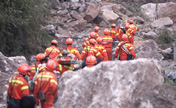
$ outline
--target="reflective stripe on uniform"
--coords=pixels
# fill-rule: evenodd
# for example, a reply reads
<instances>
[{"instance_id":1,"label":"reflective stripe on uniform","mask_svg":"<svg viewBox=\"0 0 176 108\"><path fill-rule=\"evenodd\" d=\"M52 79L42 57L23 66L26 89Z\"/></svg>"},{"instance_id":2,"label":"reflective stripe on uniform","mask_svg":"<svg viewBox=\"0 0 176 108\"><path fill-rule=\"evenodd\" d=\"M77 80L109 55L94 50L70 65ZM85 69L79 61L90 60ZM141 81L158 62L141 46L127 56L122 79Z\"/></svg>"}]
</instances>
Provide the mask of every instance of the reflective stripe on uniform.
<instances>
[{"instance_id":1,"label":"reflective stripe on uniform","mask_svg":"<svg viewBox=\"0 0 176 108\"><path fill-rule=\"evenodd\" d=\"M130 47L129 50L130 50L134 47Z\"/></svg>"},{"instance_id":2,"label":"reflective stripe on uniform","mask_svg":"<svg viewBox=\"0 0 176 108\"><path fill-rule=\"evenodd\" d=\"M52 82L56 84L57 86L57 80L56 82L53 78L52 80L49 81Z\"/></svg>"},{"instance_id":3,"label":"reflective stripe on uniform","mask_svg":"<svg viewBox=\"0 0 176 108\"><path fill-rule=\"evenodd\" d=\"M116 48L119 49L119 47Z\"/></svg>"},{"instance_id":4,"label":"reflective stripe on uniform","mask_svg":"<svg viewBox=\"0 0 176 108\"><path fill-rule=\"evenodd\" d=\"M64 67L69 69L71 70L75 69L70 66L68 66L64 65Z\"/></svg>"},{"instance_id":5,"label":"reflective stripe on uniform","mask_svg":"<svg viewBox=\"0 0 176 108\"><path fill-rule=\"evenodd\" d=\"M97 56L101 53L99 52L95 55Z\"/></svg>"},{"instance_id":6,"label":"reflective stripe on uniform","mask_svg":"<svg viewBox=\"0 0 176 108\"><path fill-rule=\"evenodd\" d=\"M39 70L40 71L46 68L44 67L40 67Z\"/></svg>"},{"instance_id":7,"label":"reflective stripe on uniform","mask_svg":"<svg viewBox=\"0 0 176 108\"><path fill-rule=\"evenodd\" d=\"M62 71L62 66L63 65L59 64L59 69L61 73Z\"/></svg>"},{"instance_id":8,"label":"reflective stripe on uniform","mask_svg":"<svg viewBox=\"0 0 176 108\"><path fill-rule=\"evenodd\" d=\"M49 75L38 75L37 78L44 77L49 78L53 78L53 76Z\"/></svg>"},{"instance_id":9,"label":"reflective stripe on uniform","mask_svg":"<svg viewBox=\"0 0 176 108\"><path fill-rule=\"evenodd\" d=\"M24 86L20 89L23 90L30 88L27 86Z\"/></svg>"},{"instance_id":10,"label":"reflective stripe on uniform","mask_svg":"<svg viewBox=\"0 0 176 108\"><path fill-rule=\"evenodd\" d=\"M106 50L103 50L103 52L106 52Z\"/></svg>"},{"instance_id":11,"label":"reflective stripe on uniform","mask_svg":"<svg viewBox=\"0 0 176 108\"><path fill-rule=\"evenodd\" d=\"M35 84L37 84L37 81L35 81Z\"/></svg>"},{"instance_id":12,"label":"reflective stripe on uniform","mask_svg":"<svg viewBox=\"0 0 176 108\"><path fill-rule=\"evenodd\" d=\"M13 83L18 83L22 85L25 84L21 81L17 80L11 80L10 83L12 82Z\"/></svg>"},{"instance_id":13,"label":"reflective stripe on uniform","mask_svg":"<svg viewBox=\"0 0 176 108\"><path fill-rule=\"evenodd\" d=\"M82 51L82 53L87 53L84 51Z\"/></svg>"}]
</instances>

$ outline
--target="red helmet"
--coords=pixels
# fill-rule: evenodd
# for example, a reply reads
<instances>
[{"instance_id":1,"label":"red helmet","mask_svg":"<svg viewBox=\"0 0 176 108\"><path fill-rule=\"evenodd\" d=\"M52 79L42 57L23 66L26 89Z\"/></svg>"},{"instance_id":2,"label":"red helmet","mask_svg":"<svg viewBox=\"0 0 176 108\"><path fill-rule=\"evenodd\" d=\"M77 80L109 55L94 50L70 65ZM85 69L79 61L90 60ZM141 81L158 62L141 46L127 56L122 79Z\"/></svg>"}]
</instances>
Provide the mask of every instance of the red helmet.
<instances>
[{"instance_id":1,"label":"red helmet","mask_svg":"<svg viewBox=\"0 0 176 108\"><path fill-rule=\"evenodd\" d=\"M77 60L76 56L72 53L70 53L69 52L68 57L70 57L75 60Z\"/></svg>"},{"instance_id":2,"label":"red helmet","mask_svg":"<svg viewBox=\"0 0 176 108\"><path fill-rule=\"evenodd\" d=\"M116 24L113 23L111 26L112 28L116 28Z\"/></svg>"},{"instance_id":3,"label":"red helmet","mask_svg":"<svg viewBox=\"0 0 176 108\"><path fill-rule=\"evenodd\" d=\"M69 38L68 38L65 43L68 44L73 44L73 39Z\"/></svg>"},{"instance_id":4,"label":"red helmet","mask_svg":"<svg viewBox=\"0 0 176 108\"><path fill-rule=\"evenodd\" d=\"M91 55L87 57L86 60L86 64L93 65L97 63L96 57L92 55Z\"/></svg>"},{"instance_id":5,"label":"red helmet","mask_svg":"<svg viewBox=\"0 0 176 108\"><path fill-rule=\"evenodd\" d=\"M108 29L104 29L104 34L107 35L109 34L109 30Z\"/></svg>"},{"instance_id":6,"label":"red helmet","mask_svg":"<svg viewBox=\"0 0 176 108\"><path fill-rule=\"evenodd\" d=\"M42 53L40 53L35 56L35 60L38 61L45 59L46 55Z\"/></svg>"},{"instance_id":7,"label":"red helmet","mask_svg":"<svg viewBox=\"0 0 176 108\"><path fill-rule=\"evenodd\" d=\"M93 29L97 32L99 31L99 27L97 26Z\"/></svg>"},{"instance_id":8,"label":"red helmet","mask_svg":"<svg viewBox=\"0 0 176 108\"><path fill-rule=\"evenodd\" d=\"M51 43L52 44L56 44L58 47L58 42L56 40L52 40Z\"/></svg>"},{"instance_id":9,"label":"red helmet","mask_svg":"<svg viewBox=\"0 0 176 108\"><path fill-rule=\"evenodd\" d=\"M94 45L96 42L96 40L95 39L91 39L90 38L89 43Z\"/></svg>"},{"instance_id":10,"label":"red helmet","mask_svg":"<svg viewBox=\"0 0 176 108\"><path fill-rule=\"evenodd\" d=\"M24 65L20 65L17 70L19 73L19 74L23 75L27 75L29 71L30 73L31 69L29 65L27 64L22 64Z\"/></svg>"},{"instance_id":11,"label":"red helmet","mask_svg":"<svg viewBox=\"0 0 176 108\"><path fill-rule=\"evenodd\" d=\"M99 37L95 40L99 43L102 43L103 39L104 38Z\"/></svg>"},{"instance_id":12,"label":"red helmet","mask_svg":"<svg viewBox=\"0 0 176 108\"><path fill-rule=\"evenodd\" d=\"M123 34L121 38L122 41L128 41L128 35L127 34Z\"/></svg>"},{"instance_id":13,"label":"red helmet","mask_svg":"<svg viewBox=\"0 0 176 108\"><path fill-rule=\"evenodd\" d=\"M129 24L133 24L135 22L133 20L129 20Z\"/></svg>"},{"instance_id":14,"label":"red helmet","mask_svg":"<svg viewBox=\"0 0 176 108\"><path fill-rule=\"evenodd\" d=\"M94 32L91 32L90 37L91 38L96 38L97 36L98 35Z\"/></svg>"},{"instance_id":15,"label":"red helmet","mask_svg":"<svg viewBox=\"0 0 176 108\"><path fill-rule=\"evenodd\" d=\"M57 61L53 59L52 59L48 60L48 62L46 64L46 68L53 71L53 70L57 70L56 69L58 65L57 66Z\"/></svg>"},{"instance_id":16,"label":"red helmet","mask_svg":"<svg viewBox=\"0 0 176 108\"><path fill-rule=\"evenodd\" d=\"M128 29L129 27L129 23L125 23L125 28Z\"/></svg>"}]
</instances>

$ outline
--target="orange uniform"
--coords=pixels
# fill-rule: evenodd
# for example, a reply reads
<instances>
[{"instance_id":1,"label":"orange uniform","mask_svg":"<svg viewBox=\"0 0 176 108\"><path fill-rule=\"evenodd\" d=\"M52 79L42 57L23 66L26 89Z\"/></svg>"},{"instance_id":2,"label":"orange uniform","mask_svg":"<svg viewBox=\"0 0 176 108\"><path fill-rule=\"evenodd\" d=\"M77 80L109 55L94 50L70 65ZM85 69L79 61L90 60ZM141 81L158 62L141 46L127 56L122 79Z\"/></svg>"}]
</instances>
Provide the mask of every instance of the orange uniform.
<instances>
[{"instance_id":1,"label":"orange uniform","mask_svg":"<svg viewBox=\"0 0 176 108\"><path fill-rule=\"evenodd\" d=\"M73 65L63 65L59 64L59 68L56 69L61 72L61 77L65 71L73 70L74 69Z\"/></svg>"},{"instance_id":2,"label":"orange uniform","mask_svg":"<svg viewBox=\"0 0 176 108\"><path fill-rule=\"evenodd\" d=\"M86 48L85 46L81 54L81 58L82 60L86 57L90 55L92 55L96 57L102 61L104 60L103 56L102 55L95 47L91 46L87 46Z\"/></svg>"},{"instance_id":3,"label":"orange uniform","mask_svg":"<svg viewBox=\"0 0 176 108\"><path fill-rule=\"evenodd\" d=\"M95 31L97 38L101 36L100 35L99 33Z\"/></svg>"},{"instance_id":4,"label":"orange uniform","mask_svg":"<svg viewBox=\"0 0 176 108\"><path fill-rule=\"evenodd\" d=\"M107 51L106 50L104 46L98 43L96 45L95 43L95 48L99 50L99 52L103 55L104 59L104 61L108 61Z\"/></svg>"},{"instance_id":5,"label":"orange uniform","mask_svg":"<svg viewBox=\"0 0 176 108\"><path fill-rule=\"evenodd\" d=\"M110 35L113 39L113 40L117 38L115 35L117 34L117 30L116 32L115 28L112 28L110 31Z\"/></svg>"},{"instance_id":6,"label":"orange uniform","mask_svg":"<svg viewBox=\"0 0 176 108\"><path fill-rule=\"evenodd\" d=\"M67 48L63 49L61 52L61 53L65 50L69 51L68 52L73 54L77 56L76 57L79 59L77 60L81 60L81 57L79 51L78 52L77 48L73 48L72 45L67 45Z\"/></svg>"},{"instance_id":7,"label":"orange uniform","mask_svg":"<svg viewBox=\"0 0 176 108\"><path fill-rule=\"evenodd\" d=\"M12 97L18 100L21 100L22 97L30 95L29 94L29 89L27 81L24 79L23 75L19 75L21 74L14 76L9 82L8 95L12 94L11 95L11 97ZM12 88L12 92L11 94L11 90Z\"/></svg>"},{"instance_id":8,"label":"orange uniform","mask_svg":"<svg viewBox=\"0 0 176 108\"><path fill-rule=\"evenodd\" d=\"M121 38L124 33L120 27L117 29L117 34L116 32L115 36L118 40L120 43L121 39Z\"/></svg>"},{"instance_id":9,"label":"orange uniform","mask_svg":"<svg viewBox=\"0 0 176 108\"><path fill-rule=\"evenodd\" d=\"M34 66L36 65L31 65L31 71L30 76L30 80L32 80L35 75L37 69L35 69L39 66L38 65ZM39 68L39 73L45 70L45 67L41 66Z\"/></svg>"},{"instance_id":10,"label":"orange uniform","mask_svg":"<svg viewBox=\"0 0 176 108\"><path fill-rule=\"evenodd\" d=\"M133 56L133 59L135 58L135 53L133 49L133 45L126 41L123 41L121 43L119 43L119 45L117 47L115 52L115 57L117 58L119 54L120 55L120 60L127 60L127 54L130 54L131 53L131 55ZM129 53L129 52L131 52Z\"/></svg>"},{"instance_id":11,"label":"orange uniform","mask_svg":"<svg viewBox=\"0 0 176 108\"><path fill-rule=\"evenodd\" d=\"M134 40L135 31L133 29L129 28L130 29L126 30L126 33L129 37L129 41L133 46Z\"/></svg>"},{"instance_id":12,"label":"orange uniform","mask_svg":"<svg viewBox=\"0 0 176 108\"><path fill-rule=\"evenodd\" d=\"M52 60L54 58L55 59L59 54L61 56L63 54L61 54L59 49L53 45L52 46L46 49L44 53L44 54L49 55L49 56Z\"/></svg>"},{"instance_id":13,"label":"orange uniform","mask_svg":"<svg viewBox=\"0 0 176 108\"><path fill-rule=\"evenodd\" d=\"M113 40L111 36L107 35L103 36L102 35L103 40L102 44L105 48L107 52L108 56L108 60L112 60L112 44Z\"/></svg>"},{"instance_id":14,"label":"orange uniform","mask_svg":"<svg viewBox=\"0 0 176 108\"><path fill-rule=\"evenodd\" d=\"M43 101L41 101L41 107L44 108L51 108L53 106L54 100L57 94L57 80L56 76L52 71L46 70L43 72L39 73L35 81L34 97L35 97L37 104L39 104L39 96L38 98L39 92L43 92L45 95L45 100Z\"/></svg>"},{"instance_id":15,"label":"orange uniform","mask_svg":"<svg viewBox=\"0 0 176 108\"><path fill-rule=\"evenodd\" d=\"M129 24L129 26L132 30L137 31L139 31L139 28L133 24Z\"/></svg>"}]
</instances>

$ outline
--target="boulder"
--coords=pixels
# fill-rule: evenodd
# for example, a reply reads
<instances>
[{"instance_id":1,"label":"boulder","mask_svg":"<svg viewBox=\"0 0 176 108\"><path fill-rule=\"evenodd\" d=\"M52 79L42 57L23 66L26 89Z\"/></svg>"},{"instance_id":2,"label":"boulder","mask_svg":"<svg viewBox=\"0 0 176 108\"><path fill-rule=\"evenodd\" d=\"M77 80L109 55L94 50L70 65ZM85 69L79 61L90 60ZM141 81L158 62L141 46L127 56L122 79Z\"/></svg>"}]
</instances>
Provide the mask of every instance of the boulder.
<instances>
[{"instance_id":1,"label":"boulder","mask_svg":"<svg viewBox=\"0 0 176 108\"><path fill-rule=\"evenodd\" d=\"M68 22L69 27L74 28L74 30L79 31L85 30L86 28L87 21L83 19L79 20L73 21L69 23Z\"/></svg>"},{"instance_id":2,"label":"boulder","mask_svg":"<svg viewBox=\"0 0 176 108\"><path fill-rule=\"evenodd\" d=\"M158 46L154 40L148 40L144 41L136 41L134 42L134 46L136 54L136 58L151 58L160 60L164 59L163 55L159 53L159 49Z\"/></svg>"},{"instance_id":3,"label":"boulder","mask_svg":"<svg viewBox=\"0 0 176 108\"><path fill-rule=\"evenodd\" d=\"M56 33L55 32L56 27L53 25L47 25L45 26L44 26L40 29L43 29L47 31L48 33L52 35Z\"/></svg>"},{"instance_id":4,"label":"boulder","mask_svg":"<svg viewBox=\"0 0 176 108\"><path fill-rule=\"evenodd\" d=\"M150 31L146 33L143 32L142 34L143 34L145 38L152 39L154 39L158 37L158 36L155 32L151 31Z\"/></svg>"},{"instance_id":5,"label":"boulder","mask_svg":"<svg viewBox=\"0 0 176 108\"><path fill-rule=\"evenodd\" d=\"M138 16L133 18L135 23L138 24L144 24L145 23L144 19Z\"/></svg>"},{"instance_id":6,"label":"boulder","mask_svg":"<svg viewBox=\"0 0 176 108\"><path fill-rule=\"evenodd\" d=\"M160 18L154 21L153 21L151 25L153 26L151 27L160 28L165 26L168 27L173 25L173 21L168 17L163 17L165 18Z\"/></svg>"},{"instance_id":7,"label":"boulder","mask_svg":"<svg viewBox=\"0 0 176 108\"><path fill-rule=\"evenodd\" d=\"M104 19L105 20L110 23L116 23L117 19L118 21L119 16L117 14L110 10L104 9L102 13L102 15Z\"/></svg>"},{"instance_id":8,"label":"boulder","mask_svg":"<svg viewBox=\"0 0 176 108\"><path fill-rule=\"evenodd\" d=\"M98 15L100 11L100 7L98 3L91 3L88 7L85 13L85 15L84 19L88 22L92 22Z\"/></svg>"},{"instance_id":9,"label":"boulder","mask_svg":"<svg viewBox=\"0 0 176 108\"><path fill-rule=\"evenodd\" d=\"M165 60L169 59L173 59L174 58L173 55L173 48L168 48L164 50L160 50L162 51L160 52L164 57Z\"/></svg>"},{"instance_id":10,"label":"boulder","mask_svg":"<svg viewBox=\"0 0 176 108\"><path fill-rule=\"evenodd\" d=\"M70 14L74 19L79 20L83 19L83 17L75 11L71 11Z\"/></svg>"},{"instance_id":11,"label":"boulder","mask_svg":"<svg viewBox=\"0 0 176 108\"><path fill-rule=\"evenodd\" d=\"M161 68L157 62L156 60L144 59L137 59L139 60L125 61L119 61L103 62L98 65L94 67L89 69L85 68L75 72L72 71L68 71L64 73L62 77L59 81L59 95L57 103L54 105L60 108L73 108L71 107L78 108L135 108L134 106L135 101L139 99L142 95L149 92L155 87L163 84L163 77L161 72Z\"/></svg>"}]
</instances>

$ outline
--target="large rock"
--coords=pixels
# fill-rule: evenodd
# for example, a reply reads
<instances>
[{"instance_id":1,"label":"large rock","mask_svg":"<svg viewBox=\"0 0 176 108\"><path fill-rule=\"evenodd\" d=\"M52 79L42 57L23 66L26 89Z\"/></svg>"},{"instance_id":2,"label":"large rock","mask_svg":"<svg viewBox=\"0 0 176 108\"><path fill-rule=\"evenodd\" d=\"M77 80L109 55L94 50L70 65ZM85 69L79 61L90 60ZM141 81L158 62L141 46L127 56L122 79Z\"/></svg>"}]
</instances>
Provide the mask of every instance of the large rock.
<instances>
[{"instance_id":1,"label":"large rock","mask_svg":"<svg viewBox=\"0 0 176 108\"><path fill-rule=\"evenodd\" d=\"M104 9L102 13L103 18L108 22L111 23L116 23L117 19L118 21L119 16L117 14L110 10L106 9Z\"/></svg>"},{"instance_id":2,"label":"large rock","mask_svg":"<svg viewBox=\"0 0 176 108\"><path fill-rule=\"evenodd\" d=\"M83 69L76 72L70 71L65 72L59 82L59 95L58 100L55 106L59 107L60 108L92 108L135 108L134 105L135 101L139 99L142 95L148 92L158 85L162 85L163 81L163 78L161 73L161 69L157 61L153 60L141 59L137 59L139 60L125 61L121 62L121 61L108 62L104 62L90 69Z\"/></svg>"},{"instance_id":3,"label":"large rock","mask_svg":"<svg viewBox=\"0 0 176 108\"><path fill-rule=\"evenodd\" d=\"M68 23L69 27L74 28L74 30L79 31L85 30L86 28L87 21L83 19L79 20L77 20L70 23Z\"/></svg>"},{"instance_id":4,"label":"large rock","mask_svg":"<svg viewBox=\"0 0 176 108\"><path fill-rule=\"evenodd\" d=\"M173 18L175 22L176 21L176 17L174 13L175 13L174 11L176 8L176 3L169 2L167 3L159 3L158 6L158 10L156 13L156 7L157 7L155 3L149 3L141 6L141 8L144 14L145 15L152 21L156 20L157 17L161 18L164 17L170 17L171 15L172 20Z\"/></svg>"},{"instance_id":5,"label":"large rock","mask_svg":"<svg viewBox=\"0 0 176 108\"><path fill-rule=\"evenodd\" d=\"M166 26L166 27L171 26L173 25L173 21L168 17L163 17L165 18L160 18L152 22L154 23L150 24L152 25L152 27L160 28Z\"/></svg>"},{"instance_id":6,"label":"large rock","mask_svg":"<svg viewBox=\"0 0 176 108\"><path fill-rule=\"evenodd\" d=\"M83 17L75 11L71 11L70 13L73 18L77 20L79 20L83 19Z\"/></svg>"},{"instance_id":7,"label":"large rock","mask_svg":"<svg viewBox=\"0 0 176 108\"><path fill-rule=\"evenodd\" d=\"M151 58L160 60L164 59L163 55L159 53L159 50L158 46L154 40L147 40L145 41L136 41L134 44L136 54L136 58Z\"/></svg>"},{"instance_id":8,"label":"large rock","mask_svg":"<svg viewBox=\"0 0 176 108\"><path fill-rule=\"evenodd\" d=\"M100 7L98 3L91 3L88 7L86 11L84 19L88 22L92 22L98 15L100 11Z\"/></svg>"},{"instance_id":9,"label":"large rock","mask_svg":"<svg viewBox=\"0 0 176 108\"><path fill-rule=\"evenodd\" d=\"M152 39L154 39L158 37L158 36L155 32L151 31L150 31L146 33L144 32L141 33L143 34L145 38Z\"/></svg>"}]
</instances>

